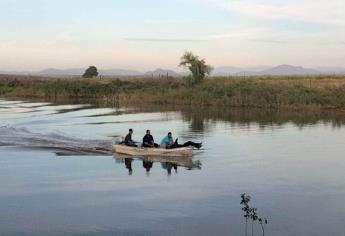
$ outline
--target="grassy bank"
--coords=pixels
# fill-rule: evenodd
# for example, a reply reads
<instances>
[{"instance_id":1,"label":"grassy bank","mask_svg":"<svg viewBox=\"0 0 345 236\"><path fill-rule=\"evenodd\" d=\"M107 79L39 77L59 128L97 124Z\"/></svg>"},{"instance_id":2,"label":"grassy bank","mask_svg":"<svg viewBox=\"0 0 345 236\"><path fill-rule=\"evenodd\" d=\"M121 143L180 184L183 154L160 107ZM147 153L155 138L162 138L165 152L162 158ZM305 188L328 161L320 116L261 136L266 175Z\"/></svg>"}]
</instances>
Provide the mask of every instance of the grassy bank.
<instances>
[{"instance_id":1,"label":"grassy bank","mask_svg":"<svg viewBox=\"0 0 345 236\"><path fill-rule=\"evenodd\" d=\"M186 86L182 79L172 78L157 79L147 78L129 79L131 78L115 79L110 78L96 79L64 78L49 78L22 76L10 76L2 75L0 79L0 96L5 97L38 98L53 101L72 99L83 100L100 103L107 105L152 104L191 105L211 105L235 107L280 108L334 108L341 109L345 108L345 76L318 76L284 77L252 77L210 78L193 87Z\"/></svg>"}]
</instances>

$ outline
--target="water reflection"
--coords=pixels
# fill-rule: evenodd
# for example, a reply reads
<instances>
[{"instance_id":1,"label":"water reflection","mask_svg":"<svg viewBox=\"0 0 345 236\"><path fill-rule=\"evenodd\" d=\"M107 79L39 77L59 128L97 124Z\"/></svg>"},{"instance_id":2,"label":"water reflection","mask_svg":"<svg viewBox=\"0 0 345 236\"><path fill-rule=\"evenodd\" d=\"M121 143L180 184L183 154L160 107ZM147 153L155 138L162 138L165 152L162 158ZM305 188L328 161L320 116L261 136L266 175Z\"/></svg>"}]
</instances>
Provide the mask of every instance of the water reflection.
<instances>
[{"instance_id":1,"label":"water reflection","mask_svg":"<svg viewBox=\"0 0 345 236\"><path fill-rule=\"evenodd\" d=\"M233 124L237 124L246 126L252 124L257 125L261 128L283 125L287 123L292 123L299 127L309 126L320 123L331 123L333 127L340 127L345 125L345 111L339 110L323 110L319 109L307 110L280 110L239 108L223 107L203 107L203 109L187 106L147 106L138 108L131 108L139 112L180 112L183 120L189 123L189 127L191 131L200 132L209 131L217 121L221 121Z\"/></svg>"},{"instance_id":2,"label":"water reflection","mask_svg":"<svg viewBox=\"0 0 345 236\"><path fill-rule=\"evenodd\" d=\"M133 158L125 158L124 160L126 168L127 170L128 168L128 174L131 175L132 175L133 171L132 166Z\"/></svg>"},{"instance_id":3,"label":"water reflection","mask_svg":"<svg viewBox=\"0 0 345 236\"><path fill-rule=\"evenodd\" d=\"M326 110L308 111L309 110L297 111L293 110L285 111L261 109L235 109L231 108L225 109L217 109L211 108L209 109L190 110L186 109L181 111L184 120L189 121L191 130L206 130L209 128L209 124L218 121L225 121L233 124L236 123L242 125L258 124L260 128L270 127L274 125L280 126L286 123L292 123L299 127L302 127L316 124L320 122L331 123L333 127L339 127L345 124L345 111Z\"/></svg>"},{"instance_id":4,"label":"water reflection","mask_svg":"<svg viewBox=\"0 0 345 236\"><path fill-rule=\"evenodd\" d=\"M142 164L145 169L146 169L146 173L148 174L153 166L153 162L152 161L148 161L143 159Z\"/></svg>"},{"instance_id":5,"label":"water reflection","mask_svg":"<svg viewBox=\"0 0 345 236\"><path fill-rule=\"evenodd\" d=\"M190 131L197 132L209 131L217 121L221 121L233 124L246 125L256 124L261 128L283 125L287 123L292 123L301 128L320 123L331 123L333 127L342 127L345 123L345 111L332 109L325 110L319 109L287 110L244 108L220 107L204 107L182 106L151 105L139 106L127 106L123 107L115 106L113 107L95 103L98 101L81 100L73 101L70 100L57 103L39 102L35 103L28 101L25 102L21 101L16 102L3 100L0 100L1 112L9 112L13 113L17 108L22 112L37 112L37 108L52 111L52 114L60 114L71 113L85 110L90 111L79 117L91 118L127 115L139 113L155 113L159 112L164 113L173 112L180 113L183 120L189 123ZM87 123L90 124L99 125L104 124L116 124L119 122L111 120L112 121ZM145 122L157 122L168 119L166 117L160 117L156 119L149 119ZM137 121L129 121L127 120L122 122L132 123ZM93 114L93 110L98 112Z\"/></svg>"},{"instance_id":6,"label":"water reflection","mask_svg":"<svg viewBox=\"0 0 345 236\"><path fill-rule=\"evenodd\" d=\"M183 157L185 156L177 157L152 156L145 157L137 156L138 157L116 156L115 159L118 163L124 163L125 167L128 171L128 174L131 175L133 174L133 165L132 165L134 161L141 161L143 169L146 171L146 175L149 176L151 171L153 168L155 163L158 163L154 166L158 166L167 171L167 175L171 175L173 169L176 174L179 167L181 167L187 170L192 170L196 169L201 170L202 164L200 160L195 160L191 157Z\"/></svg>"},{"instance_id":7,"label":"water reflection","mask_svg":"<svg viewBox=\"0 0 345 236\"><path fill-rule=\"evenodd\" d=\"M167 173L170 177L172 169L176 170L175 171L176 174L177 172L177 165L172 163L167 162L163 162L162 164L161 162L161 167L166 170L167 170Z\"/></svg>"}]
</instances>

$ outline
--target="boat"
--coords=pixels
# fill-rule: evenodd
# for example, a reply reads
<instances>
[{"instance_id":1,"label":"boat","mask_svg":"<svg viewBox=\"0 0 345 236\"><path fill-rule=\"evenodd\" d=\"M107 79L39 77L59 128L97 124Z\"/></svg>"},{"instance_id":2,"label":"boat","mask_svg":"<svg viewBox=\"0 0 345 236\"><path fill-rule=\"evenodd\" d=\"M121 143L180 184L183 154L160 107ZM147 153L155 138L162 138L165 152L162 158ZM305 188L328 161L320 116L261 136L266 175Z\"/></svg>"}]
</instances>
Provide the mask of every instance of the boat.
<instances>
[{"instance_id":1,"label":"boat","mask_svg":"<svg viewBox=\"0 0 345 236\"><path fill-rule=\"evenodd\" d=\"M191 156L193 148L191 147L185 147L169 149L163 148L155 148L135 147L128 146L121 144L115 144L114 146L114 150L116 153L129 155L134 156Z\"/></svg>"}]
</instances>

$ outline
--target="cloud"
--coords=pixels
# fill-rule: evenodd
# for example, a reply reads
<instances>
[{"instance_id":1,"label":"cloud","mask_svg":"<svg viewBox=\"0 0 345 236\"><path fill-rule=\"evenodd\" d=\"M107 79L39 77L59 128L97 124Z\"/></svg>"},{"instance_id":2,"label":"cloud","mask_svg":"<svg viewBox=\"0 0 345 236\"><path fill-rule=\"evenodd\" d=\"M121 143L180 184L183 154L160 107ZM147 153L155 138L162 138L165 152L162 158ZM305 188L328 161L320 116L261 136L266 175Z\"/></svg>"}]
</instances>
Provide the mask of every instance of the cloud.
<instances>
[{"instance_id":1,"label":"cloud","mask_svg":"<svg viewBox=\"0 0 345 236\"><path fill-rule=\"evenodd\" d=\"M250 35L251 31L246 29L244 30L215 34L206 35L198 37L192 38L163 38L147 37L149 38L131 37L123 38L124 40L129 41L137 41L158 42L182 42L180 43L189 42L208 42L220 40L224 39L237 38L242 38Z\"/></svg>"},{"instance_id":2,"label":"cloud","mask_svg":"<svg viewBox=\"0 0 345 236\"><path fill-rule=\"evenodd\" d=\"M244 28L240 28L234 29L230 32L224 32L222 33L209 35L205 37L210 39L217 40L224 40L231 39L235 41L238 40L251 42L252 41L256 42L280 44L284 43L288 43L292 41L293 37L287 32L278 31L270 28L260 27L248 27Z\"/></svg>"},{"instance_id":3,"label":"cloud","mask_svg":"<svg viewBox=\"0 0 345 236\"><path fill-rule=\"evenodd\" d=\"M250 41L262 43L277 44L287 44L292 42L279 40L269 39L251 39Z\"/></svg>"},{"instance_id":4,"label":"cloud","mask_svg":"<svg viewBox=\"0 0 345 236\"><path fill-rule=\"evenodd\" d=\"M152 42L170 42L177 43L194 42L203 42L212 41L208 39L185 39L167 38L124 38L124 40L129 41L135 41Z\"/></svg>"},{"instance_id":5,"label":"cloud","mask_svg":"<svg viewBox=\"0 0 345 236\"><path fill-rule=\"evenodd\" d=\"M345 0L302 0L298 1L294 0L279 1L279 2L271 0L255 1L257 2L246 0L206 0L208 3L219 7L229 11L239 13L246 16L256 18L270 20L281 20L302 21L320 24L338 26L345 26L345 13L344 15L345 4Z\"/></svg>"},{"instance_id":6,"label":"cloud","mask_svg":"<svg viewBox=\"0 0 345 236\"><path fill-rule=\"evenodd\" d=\"M210 39L215 40L225 39L246 37L250 35L251 34L251 30L245 29L243 29L239 31L234 30L233 32L223 33L215 34L206 36L206 38Z\"/></svg>"},{"instance_id":7,"label":"cloud","mask_svg":"<svg viewBox=\"0 0 345 236\"><path fill-rule=\"evenodd\" d=\"M144 21L147 23L165 23L178 24L195 23L204 23L207 21L199 19L195 19L189 18L191 19L185 18L187 19L149 19Z\"/></svg>"}]
</instances>

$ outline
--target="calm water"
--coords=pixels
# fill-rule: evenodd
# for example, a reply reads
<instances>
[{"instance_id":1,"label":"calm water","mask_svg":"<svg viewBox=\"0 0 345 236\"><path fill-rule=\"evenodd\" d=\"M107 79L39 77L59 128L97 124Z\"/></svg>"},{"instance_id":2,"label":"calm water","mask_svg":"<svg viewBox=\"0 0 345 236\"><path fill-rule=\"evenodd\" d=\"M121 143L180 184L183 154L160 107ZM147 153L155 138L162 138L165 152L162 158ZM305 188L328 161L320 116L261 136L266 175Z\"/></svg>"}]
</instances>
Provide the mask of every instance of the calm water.
<instances>
[{"instance_id":1,"label":"calm water","mask_svg":"<svg viewBox=\"0 0 345 236\"><path fill-rule=\"evenodd\" d=\"M345 115L328 112L319 114L295 112L281 113L265 111L199 109L157 107L145 108L99 108L88 105L60 105L0 100L0 235L156 235L244 235L244 220L239 203L241 193L251 194L260 216L268 217L269 223L266 227L266 235L345 235ZM148 127L158 142L169 130L182 141L195 140L204 142L204 148L196 152L192 159L158 159L145 162L139 158L127 159L111 154L111 144L126 133L129 127L134 129L134 138L139 141ZM262 235L259 226L255 226L255 235Z\"/></svg>"}]
</instances>

